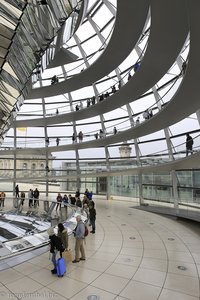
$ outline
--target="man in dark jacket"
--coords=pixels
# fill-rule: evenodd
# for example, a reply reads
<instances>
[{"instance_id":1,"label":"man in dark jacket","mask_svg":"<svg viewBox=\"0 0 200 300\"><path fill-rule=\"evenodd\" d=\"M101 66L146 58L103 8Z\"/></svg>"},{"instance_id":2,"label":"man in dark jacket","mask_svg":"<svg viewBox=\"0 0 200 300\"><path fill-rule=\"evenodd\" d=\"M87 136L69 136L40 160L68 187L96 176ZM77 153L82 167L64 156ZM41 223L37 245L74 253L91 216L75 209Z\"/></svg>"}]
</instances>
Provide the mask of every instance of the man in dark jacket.
<instances>
[{"instance_id":1,"label":"man in dark jacket","mask_svg":"<svg viewBox=\"0 0 200 300\"><path fill-rule=\"evenodd\" d=\"M40 194L38 189L36 188L34 191L33 195L34 197L34 206L35 208L38 204L39 207L39 194Z\"/></svg>"},{"instance_id":2,"label":"man in dark jacket","mask_svg":"<svg viewBox=\"0 0 200 300\"><path fill-rule=\"evenodd\" d=\"M56 274L57 273L56 266L56 256L58 251L60 251L60 255L62 258L62 252L64 251L64 247L61 240L58 236L55 235L53 227L51 227L47 230L48 236L49 234L50 244L50 252L52 255L52 259L51 259L54 266L54 269L51 270L52 274Z\"/></svg>"},{"instance_id":3,"label":"man in dark jacket","mask_svg":"<svg viewBox=\"0 0 200 300\"><path fill-rule=\"evenodd\" d=\"M17 184L15 187L15 195L18 199L19 197L19 186Z\"/></svg>"},{"instance_id":4,"label":"man in dark jacket","mask_svg":"<svg viewBox=\"0 0 200 300\"><path fill-rule=\"evenodd\" d=\"M63 199L60 193L59 192L56 199L57 201L56 210L57 212L58 206L60 210L61 208L61 204Z\"/></svg>"},{"instance_id":5,"label":"man in dark jacket","mask_svg":"<svg viewBox=\"0 0 200 300\"><path fill-rule=\"evenodd\" d=\"M96 229L95 223L96 219L96 209L94 208L94 204L92 202L94 201L90 201L89 206L89 218L90 224L92 227L92 231L89 231L94 234Z\"/></svg>"},{"instance_id":6,"label":"man in dark jacket","mask_svg":"<svg viewBox=\"0 0 200 300\"><path fill-rule=\"evenodd\" d=\"M190 152L192 155L193 151L193 139L189 134L188 132L186 135L186 155L187 157Z\"/></svg>"}]
</instances>

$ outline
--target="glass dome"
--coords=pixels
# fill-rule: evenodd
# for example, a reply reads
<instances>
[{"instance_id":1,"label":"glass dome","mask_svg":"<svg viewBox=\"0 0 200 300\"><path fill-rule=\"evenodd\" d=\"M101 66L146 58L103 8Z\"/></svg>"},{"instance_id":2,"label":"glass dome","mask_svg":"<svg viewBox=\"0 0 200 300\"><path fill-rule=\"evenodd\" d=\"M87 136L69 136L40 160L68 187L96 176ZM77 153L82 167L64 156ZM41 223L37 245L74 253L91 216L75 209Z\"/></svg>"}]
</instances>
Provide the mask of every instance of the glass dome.
<instances>
[{"instance_id":1,"label":"glass dome","mask_svg":"<svg viewBox=\"0 0 200 300\"><path fill-rule=\"evenodd\" d=\"M194 75L193 61L196 55L191 46L191 38L195 29L195 24L187 22L189 16L193 15L193 10L182 5L178 7L174 4L149 4L143 0L128 1L104 0L88 0L81 5L78 1L68 1L73 6L72 14L76 19L62 19L61 29L56 33L53 40L40 55L40 59L28 82L30 86L25 95L23 102L14 103L13 108L15 114L3 136L1 148L1 177L6 181L11 179L15 182L32 182L59 183L62 190L72 190L77 187L83 189L89 185L97 192L115 194L118 186L124 186L115 176L129 177L126 189L129 196L128 187L133 187L140 177L134 178L138 174L170 172L177 170L173 163L178 160L178 170L195 167L195 162L188 163L186 157L186 133L190 133L194 141L193 154L198 152L199 138L199 118L198 105L195 94L189 100L186 91L191 88L190 82ZM5 169L5 164L12 160L16 162ZM53 2L48 0L46 5L51 7ZM170 22L167 17L173 12ZM59 7L52 7L55 13ZM67 1L59 1L64 5ZM33 5L39 1L32 1Z\"/></svg>"}]
</instances>

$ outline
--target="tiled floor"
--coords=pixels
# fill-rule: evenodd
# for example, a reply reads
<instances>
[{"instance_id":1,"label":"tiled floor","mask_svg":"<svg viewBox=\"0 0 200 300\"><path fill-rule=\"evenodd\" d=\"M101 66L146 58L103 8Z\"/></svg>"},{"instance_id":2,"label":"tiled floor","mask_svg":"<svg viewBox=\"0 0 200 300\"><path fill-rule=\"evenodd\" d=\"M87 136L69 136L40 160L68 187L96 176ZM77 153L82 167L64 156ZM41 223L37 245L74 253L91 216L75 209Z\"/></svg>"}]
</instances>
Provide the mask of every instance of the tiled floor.
<instances>
[{"instance_id":1,"label":"tiled floor","mask_svg":"<svg viewBox=\"0 0 200 300\"><path fill-rule=\"evenodd\" d=\"M56 300L88 300L89 295L97 295L97 300L121 300L125 299L136 300L195 300L200 299L199 284L200 260L200 226L196 223L189 221L166 217L132 208L133 203L127 202L98 200L96 204L97 212L97 229L95 235L89 234L85 244L87 260L76 264L68 263L67 272L63 279L51 274L52 265L47 252L32 259L0 272L0 299L36 299L41 300L52 298ZM74 249L74 238L70 236L70 247Z\"/></svg>"}]
</instances>

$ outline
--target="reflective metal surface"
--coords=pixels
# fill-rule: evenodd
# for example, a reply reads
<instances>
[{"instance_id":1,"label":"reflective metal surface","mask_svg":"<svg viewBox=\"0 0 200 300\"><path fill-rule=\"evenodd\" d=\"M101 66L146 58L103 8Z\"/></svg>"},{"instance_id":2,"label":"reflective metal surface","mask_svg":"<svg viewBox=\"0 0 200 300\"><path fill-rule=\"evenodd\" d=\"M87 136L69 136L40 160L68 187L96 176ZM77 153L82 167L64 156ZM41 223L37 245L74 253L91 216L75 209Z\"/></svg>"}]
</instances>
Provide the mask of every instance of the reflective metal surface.
<instances>
[{"instance_id":1,"label":"reflective metal surface","mask_svg":"<svg viewBox=\"0 0 200 300\"><path fill-rule=\"evenodd\" d=\"M69 18L73 19L66 25L71 26L68 35L72 34L77 18L77 9L80 8L82 1L65 0L53 1L55 0L39 1L34 0L28 1L9 0L9 1L1 0L0 27L0 120L0 135L2 136L9 128L11 120L16 117L16 113L22 104L31 84L30 78L34 70L35 80L39 77L45 61L45 67L54 57L57 38L56 37L60 29L65 26L65 21ZM47 47L52 50L46 51ZM76 13L72 12L76 9Z\"/></svg>"},{"instance_id":2,"label":"reflective metal surface","mask_svg":"<svg viewBox=\"0 0 200 300\"><path fill-rule=\"evenodd\" d=\"M18 210L10 212L1 212L0 215L0 259L13 255L17 254L22 251L27 251L35 249L35 248L47 245L49 242L49 237L47 233L47 229L51 227L52 223L46 219L50 218L42 218L38 216L29 216L26 214L20 214ZM68 235L71 235L77 223L76 218L77 215L81 215L83 222L87 222L87 217L84 211L79 210L79 208L74 206L68 218L63 223L66 229L67 227ZM57 233L57 226L55 226L55 233ZM70 209L70 206L67 207Z\"/></svg>"}]
</instances>

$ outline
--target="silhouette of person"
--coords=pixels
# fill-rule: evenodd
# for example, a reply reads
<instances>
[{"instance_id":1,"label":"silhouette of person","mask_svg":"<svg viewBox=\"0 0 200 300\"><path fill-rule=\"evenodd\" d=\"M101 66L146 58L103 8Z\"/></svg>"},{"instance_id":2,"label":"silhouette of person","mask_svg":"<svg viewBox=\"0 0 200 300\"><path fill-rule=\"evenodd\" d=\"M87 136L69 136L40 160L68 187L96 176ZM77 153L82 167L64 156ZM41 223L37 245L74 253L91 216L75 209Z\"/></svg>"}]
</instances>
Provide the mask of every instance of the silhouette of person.
<instances>
[{"instance_id":1,"label":"silhouette of person","mask_svg":"<svg viewBox=\"0 0 200 300\"><path fill-rule=\"evenodd\" d=\"M16 185L15 190L15 195L18 199L19 197L19 187L20 186Z\"/></svg>"},{"instance_id":2,"label":"silhouette of person","mask_svg":"<svg viewBox=\"0 0 200 300\"><path fill-rule=\"evenodd\" d=\"M45 141L46 143L47 148L49 145L49 138L47 137Z\"/></svg>"},{"instance_id":3,"label":"silhouette of person","mask_svg":"<svg viewBox=\"0 0 200 300\"><path fill-rule=\"evenodd\" d=\"M51 85L53 85L57 83L58 83L59 80L57 76L55 74L51 79Z\"/></svg>"},{"instance_id":4,"label":"silhouette of person","mask_svg":"<svg viewBox=\"0 0 200 300\"><path fill-rule=\"evenodd\" d=\"M140 65L140 62L136 62L134 66L134 72L135 72L139 69Z\"/></svg>"},{"instance_id":5,"label":"silhouette of person","mask_svg":"<svg viewBox=\"0 0 200 300\"><path fill-rule=\"evenodd\" d=\"M113 129L113 133L114 135L117 134L117 128L115 126Z\"/></svg>"},{"instance_id":6,"label":"silhouette of person","mask_svg":"<svg viewBox=\"0 0 200 300\"><path fill-rule=\"evenodd\" d=\"M60 138L59 139L57 136L56 141L57 146L59 146Z\"/></svg>"},{"instance_id":7,"label":"silhouette of person","mask_svg":"<svg viewBox=\"0 0 200 300\"><path fill-rule=\"evenodd\" d=\"M76 137L75 133L73 133L72 138L72 142L75 143L76 141Z\"/></svg>"},{"instance_id":8,"label":"silhouette of person","mask_svg":"<svg viewBox=\"0 0 200 300\"><path fill-rule=\"evenodd\" d=\"M83 134L81 130L78 135L79 141L81 143L83 139Z\"/></svg>"},{"instance_id":9,"label":"silhouette of person","mask_svg":"<svg viewBox=\"0 0 200 300\"><path fill-rule=\"evenodd\" d=\"M187 157L190 152L192 155L193 151L193 139L189 134L188 132L186 135L186 155Z\"/></svg>"}]
</instances>

